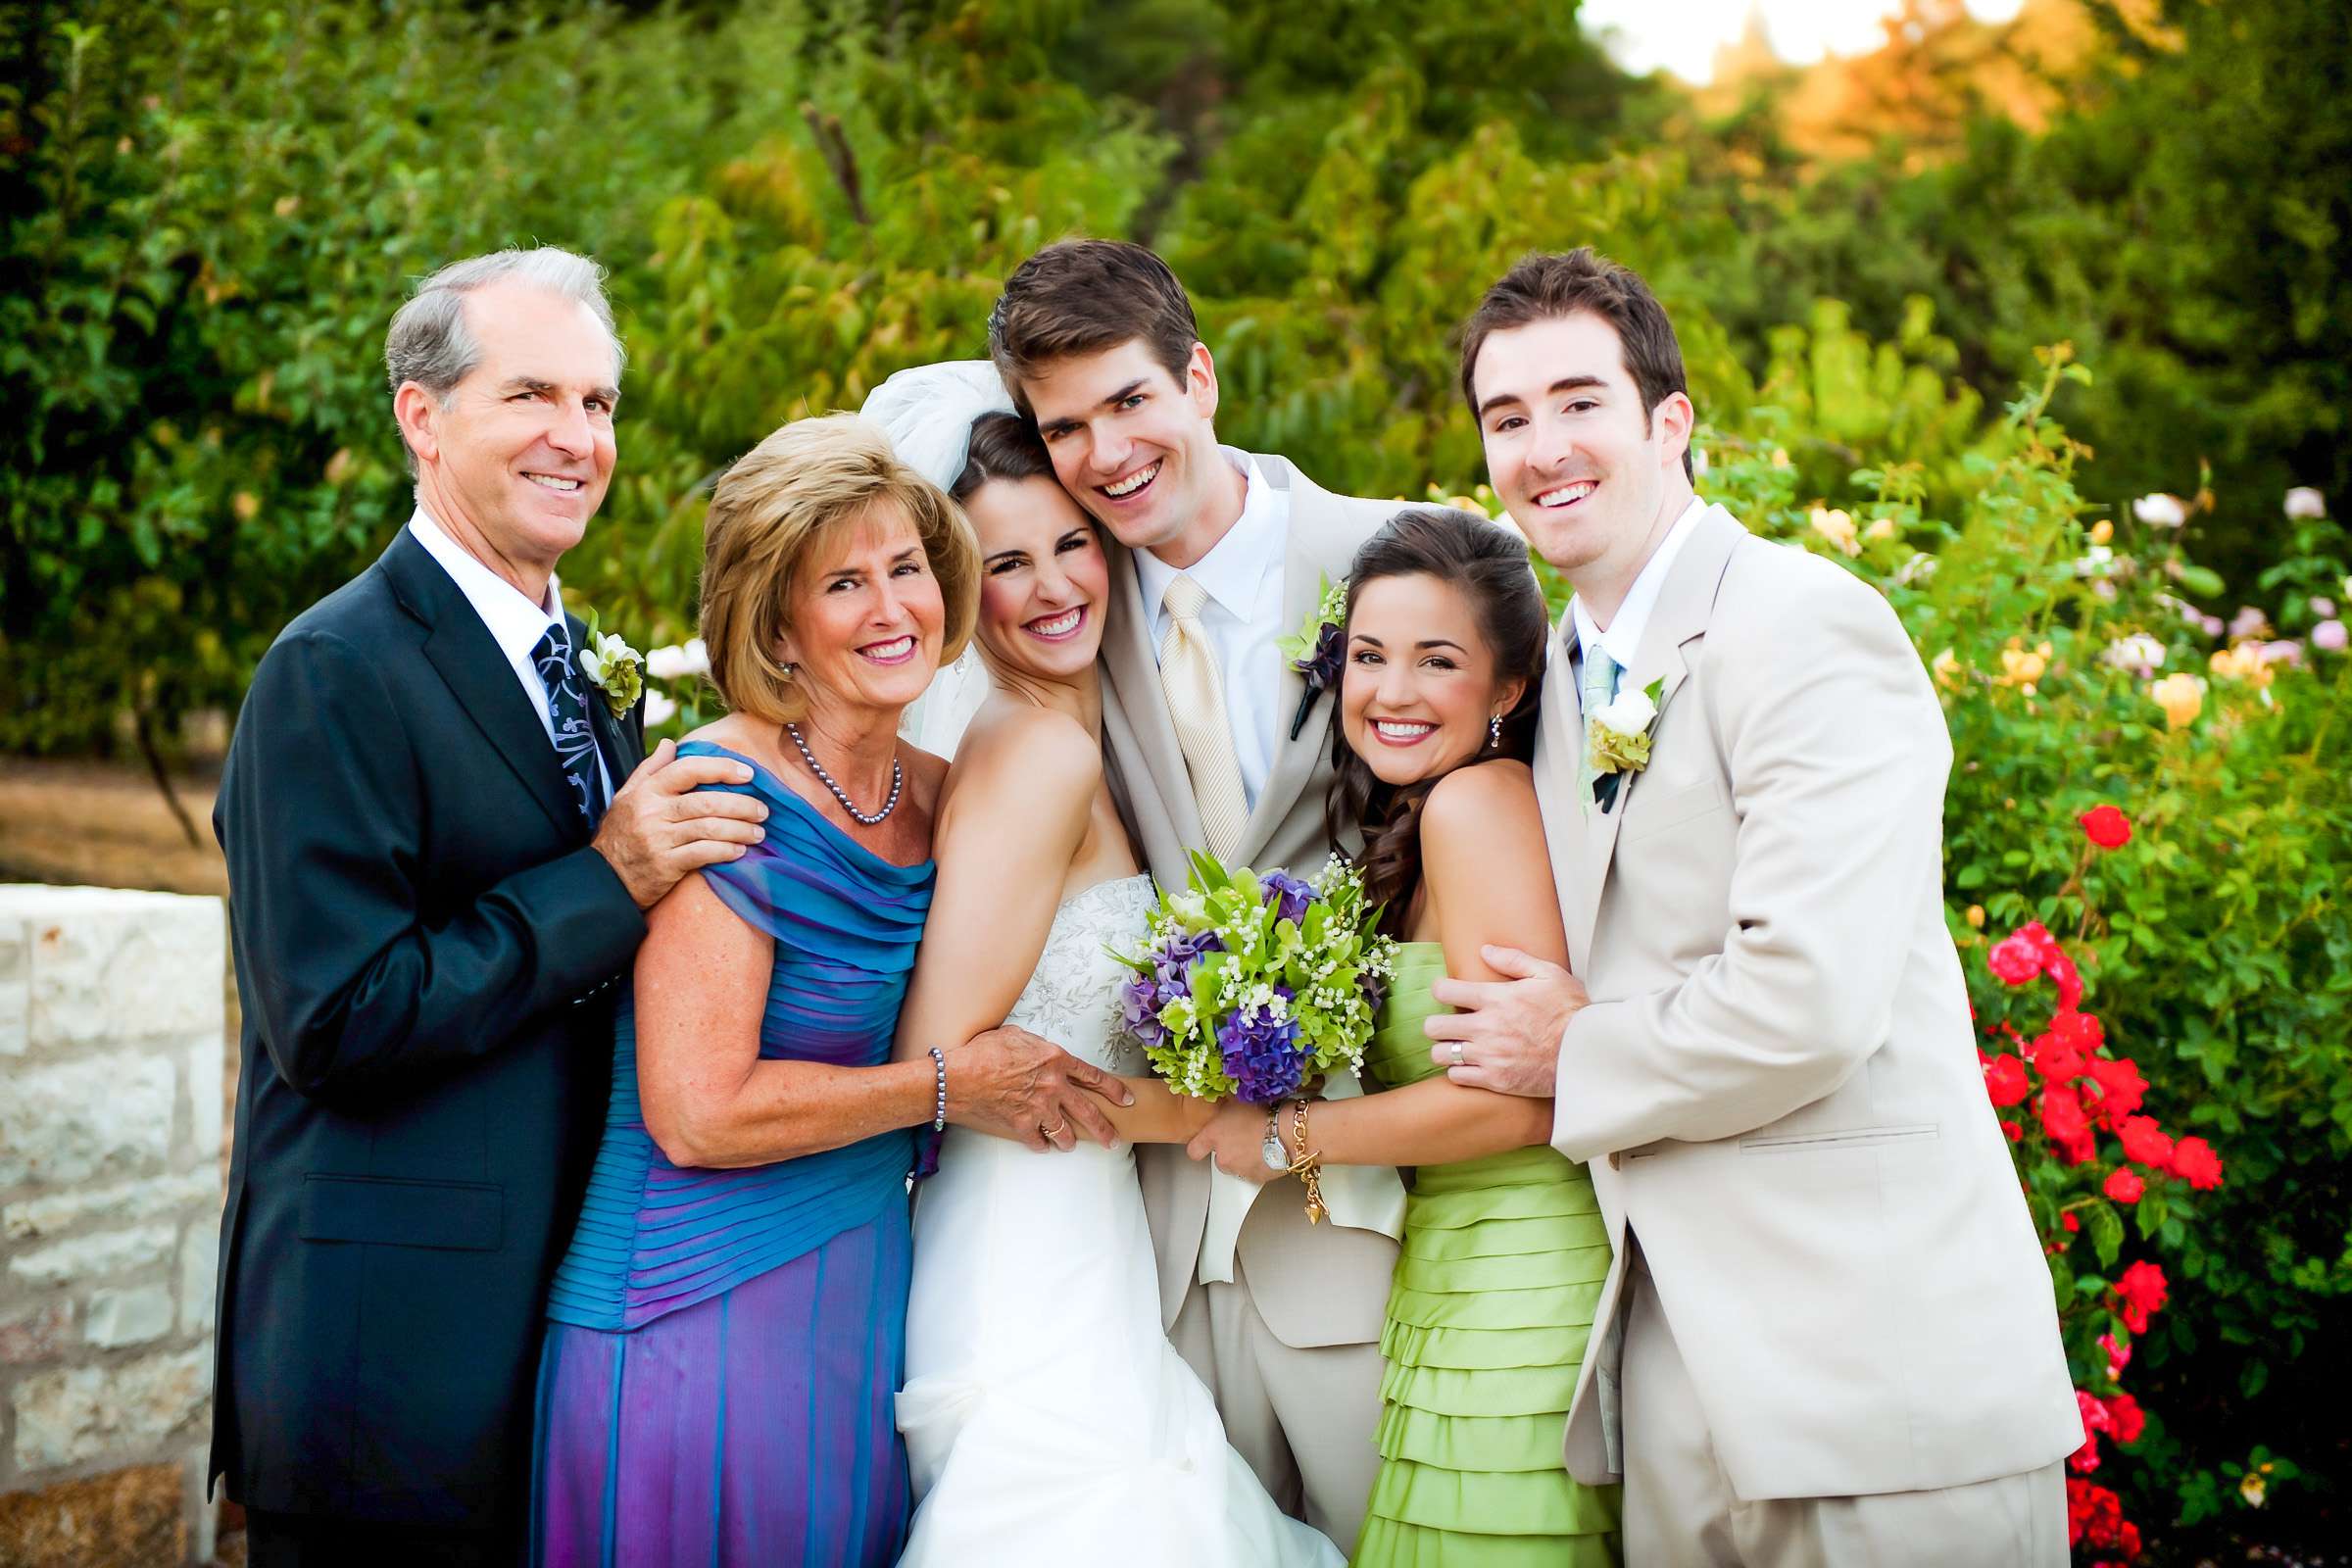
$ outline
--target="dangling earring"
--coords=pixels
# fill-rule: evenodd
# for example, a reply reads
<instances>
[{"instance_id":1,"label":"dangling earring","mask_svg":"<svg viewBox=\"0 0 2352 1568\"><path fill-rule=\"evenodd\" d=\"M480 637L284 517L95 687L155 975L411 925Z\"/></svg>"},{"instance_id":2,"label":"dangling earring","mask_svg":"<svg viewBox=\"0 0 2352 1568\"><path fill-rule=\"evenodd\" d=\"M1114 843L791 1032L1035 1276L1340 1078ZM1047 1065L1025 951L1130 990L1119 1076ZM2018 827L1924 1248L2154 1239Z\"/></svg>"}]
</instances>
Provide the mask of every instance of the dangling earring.
<instances>
[{"instance_id":1,"label":"dangling earring","mask_svg":"<svg viewBox=\"0 0 2352 1568\"><path fill-rule=\"evenodd\" d=\"M1490 749L1499 749L1501 744L1501 715L1497 713L1490 716Z\"/></svg>"}]
</instances>

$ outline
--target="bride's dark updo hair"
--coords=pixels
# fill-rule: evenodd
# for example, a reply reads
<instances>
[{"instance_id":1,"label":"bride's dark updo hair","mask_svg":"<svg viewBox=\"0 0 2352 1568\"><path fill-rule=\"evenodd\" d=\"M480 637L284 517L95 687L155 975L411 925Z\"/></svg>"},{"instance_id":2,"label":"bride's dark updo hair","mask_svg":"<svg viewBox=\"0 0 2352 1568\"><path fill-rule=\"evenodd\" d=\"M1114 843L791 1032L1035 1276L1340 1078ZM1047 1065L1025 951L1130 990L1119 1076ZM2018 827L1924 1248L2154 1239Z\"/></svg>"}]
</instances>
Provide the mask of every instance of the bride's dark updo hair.
<instances>
[{"instance_id":1,"label":"bride's dark updo hair","mask_svg":"<svg viewBox=\"0 0 2352 1568\"><path fill-rule=\"evenodd\" d=\"M949 491L959 505L990 481L1054 477L1051 458L1034 426L1015 414L992 411L973 419L964 467Z\"/></svg>"},{"instance_id":2,"label":"bride's dark updo hair","mask_svg":"<svg viewBox=\"0 0 2352 1568\"><path fill-rule=\"evenodd\" d=\"M1446 508L1415 507L1400 512L1360 547L1348 576L1347 608L1350 621L1364 587L1383 578L1427 575L1451 586L1464 596L1494 665L1497 685L1516 679L1523 683L1518 699L1502 719L1499 748L1482 746L1465 763L1504 757L1525 760L1532 759L1549 626L1547 611L1521 538L1486 517ZM1365 845L1359 860L1367 902L1386 906L1381 928L1403 937L1407 908L1423 878L1417 819L1437 777L1396 788L1381 781L1348 744L1335 682L1329 726L1336 773L1325 804L1325 827L1335 855L1348 828L1359 828Z\"/></svg>"}]
</instances>

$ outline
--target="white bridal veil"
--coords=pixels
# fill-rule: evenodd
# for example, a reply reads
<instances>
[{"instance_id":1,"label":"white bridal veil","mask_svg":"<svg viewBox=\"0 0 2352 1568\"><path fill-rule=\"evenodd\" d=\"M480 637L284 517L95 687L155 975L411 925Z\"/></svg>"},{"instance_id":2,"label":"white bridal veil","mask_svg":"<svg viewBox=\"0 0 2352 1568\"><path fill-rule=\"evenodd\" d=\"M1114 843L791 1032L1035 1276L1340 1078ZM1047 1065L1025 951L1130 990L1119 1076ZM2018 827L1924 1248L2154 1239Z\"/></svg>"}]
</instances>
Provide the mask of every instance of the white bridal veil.
<instances>
[{"instance_id":1,"label":"white bridal veil","mask_svg":"<svg viewBox=\"0 0 2352 1568\"><path fill-rule=\"evenodd\" d=\"M858 413L883 430L901 461L944 491L951 489L965 467L972 422L984 414L1015 412L995 366L986 360L939 362L897 371L871 392ZM937 674L923 696L907 707L900 727L902 735L921 749L950 758L965 727L988 694L991 682L974 643Z\"/></svg>"}]
</instances>

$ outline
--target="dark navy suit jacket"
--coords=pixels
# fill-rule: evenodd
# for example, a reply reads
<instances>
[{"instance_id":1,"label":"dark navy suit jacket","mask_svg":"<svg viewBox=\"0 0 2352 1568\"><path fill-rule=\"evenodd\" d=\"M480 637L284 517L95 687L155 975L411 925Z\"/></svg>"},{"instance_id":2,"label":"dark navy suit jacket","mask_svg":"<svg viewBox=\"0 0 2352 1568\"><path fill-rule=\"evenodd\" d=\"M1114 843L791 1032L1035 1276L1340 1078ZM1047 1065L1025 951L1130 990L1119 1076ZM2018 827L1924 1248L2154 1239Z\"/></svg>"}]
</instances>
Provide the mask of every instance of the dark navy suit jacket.
<instances>
[{"instance_id":1,"label":"dark navy suit jacket","mask_svg":"<svg viewBox=\"0 0 2352 1568\"><path fill-rule=\"evenodd\" d=\"M241 1067L220 1264L216 1409L211 1468L248 1507L465 1528L513 1528L528 1491L532 1398L547 1285L575 1220L611 1082L612 996L646 929L640 912L579 820L553 746L508 662L454 580L405 529L375 564L289 624L263 660L239 716L213 820L227 859L235 967L243 1007ZM617 718L583 681L605 764L616 787L643 756L640 714Z\"/></svg>"}]
</instances>

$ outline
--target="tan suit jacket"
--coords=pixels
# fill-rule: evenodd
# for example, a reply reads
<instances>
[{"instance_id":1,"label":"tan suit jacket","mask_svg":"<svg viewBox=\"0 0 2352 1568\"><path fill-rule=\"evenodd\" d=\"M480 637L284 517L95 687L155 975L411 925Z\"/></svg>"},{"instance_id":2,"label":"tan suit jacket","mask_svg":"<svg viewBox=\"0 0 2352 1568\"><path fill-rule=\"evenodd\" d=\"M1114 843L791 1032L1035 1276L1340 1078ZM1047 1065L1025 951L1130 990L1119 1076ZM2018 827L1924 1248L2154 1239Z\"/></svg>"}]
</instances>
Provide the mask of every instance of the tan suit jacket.
<instances>
[{"instance_id":1,"label":"tan suit jacket","mask_svg":"<svg viewBox=\"0 0 2352 1568\"><path fill-rule=\"evenodd\" d=\"M1567 1468L1590 1483L1619 1475L1621 1310L1629 1233L1637 1239L1729 1479L1740 1499L1838 1496L1959 1486L2049 1465L2082 1441L2046 1268L1981 1076L1960 966L1941 912L1941 808L1952 754L1939 706L1916 652L1884 598L1831 563L1758 539L1714 507L1675 559L1621 691L1664 681L1651 760L1605 812L1578 793L1581 713L1570 616L1554 638L1535 764L1572 960L1593 998L1562 1038L1553 1145L1589 1163L1617 1250L1565 1435Z\"/></svg>"},{"instance_id":2,"label":"tan suit jacket","mask_svg":"<svg viewBox=\"0 0 2352 1568\"><path fill-rule=\"evenodd\" d=\"M1294 1177L1261 1188L1234 1249L1259 1313L1279 1341L1295 1348L1378 1341L1396 1247L1379 1228L1395 1228L1403 1198L1394 1170L1358 1167L1326 1171L1323 1185L1334 1222L1310 1227L1303 1216L1304 1194ZM1114 800L1152 875L1163 887L1182 888L1190 871L1189 852L1206 842L1150 638L1152 618L1130 555L1107 539L1114 606L1102 648L1104 752ZM1332 774L1328 721L1336 691L1319 695L1297 738L1288 733L1306 685L1287 664L1281 674L1276 756L1237 852L1239 861L1261 870L1284 867L1306 876L1330 858L1322 809ZM1332 496L1280 457L1253 455L1261 475L1290 498L1282 632L1296 631L1315 606L1323 578L1343 579L1357 549L1400 505ZM1146 1146L1137 1158L1158 1260L1164 1321L1172 1326L1197 1277L1210 1202L1211 1167L1173 1146Z\"/></svg>"}]
</instances>

